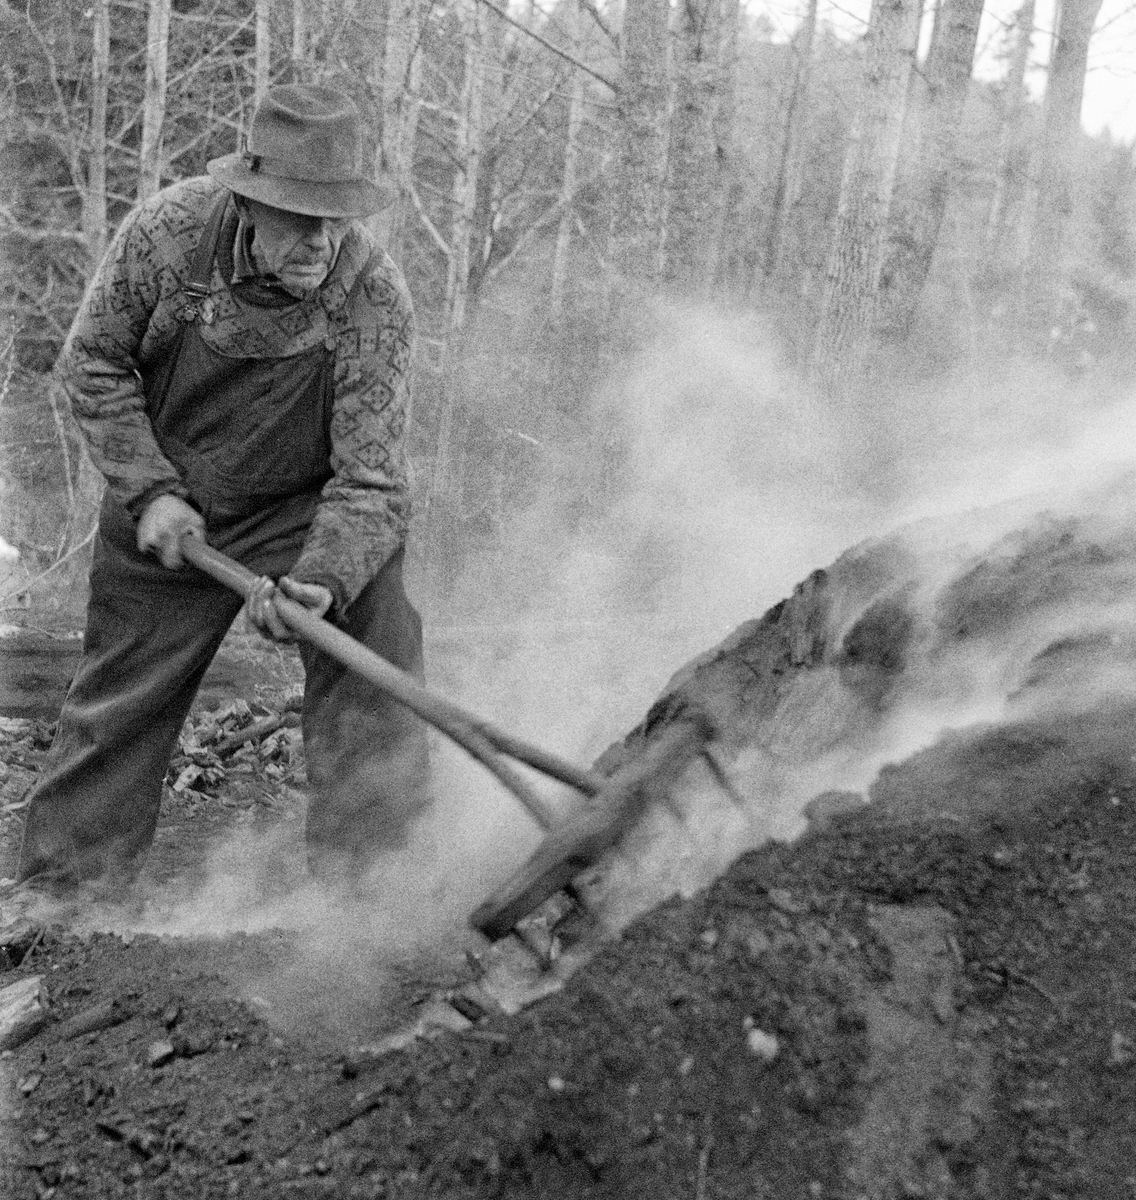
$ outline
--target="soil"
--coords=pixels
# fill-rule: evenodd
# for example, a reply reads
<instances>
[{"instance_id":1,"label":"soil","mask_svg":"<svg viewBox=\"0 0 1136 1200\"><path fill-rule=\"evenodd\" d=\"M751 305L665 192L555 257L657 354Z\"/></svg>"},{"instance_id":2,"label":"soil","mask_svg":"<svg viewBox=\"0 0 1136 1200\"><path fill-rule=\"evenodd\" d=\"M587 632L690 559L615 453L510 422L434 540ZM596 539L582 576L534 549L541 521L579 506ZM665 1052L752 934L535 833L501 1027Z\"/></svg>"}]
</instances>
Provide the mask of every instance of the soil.
<instances>
[{"instance_id":1,"label":"soil","mask_svg":"<svg viewBox=\"0 0 1136 1200\"><path fill-rule=\"evenodd\" d=\"M572 915L549 945L586 962L515 1012L469 1001L491 956L467 930L436 930L412 951L343 923L321 926L323 957L288 923L223 937L149 932L122 916L102 930L55 926L8 952L0 986L41 976L50 1016L38 1032L0 1057L4 1196L25 1197L221 1196L679 1198L1118 1198L1136 1196L1136 855L1135 636L1128 601L1136 568L1128 488L1078 510L1039 517L1009 511L860 546L677 675L640 726L599 760L605 771L631 759L662 729L697 712L716 726L714 771L700 758L662 782L683 820L660 808L579 885L599 924ZM301 890L302 752L286 728L266 752L245 753L248 770L182 775L208 726L256 718L221 705L197 711L163 811L154 887L202 865L213 833L239 825L276 832L274 887ZM2 723L4 862L11 863L22 797L49 742L49 723L31 716ZM266 712L283 708L283 690L261 695Z\"/></svg>"}]
</instances>

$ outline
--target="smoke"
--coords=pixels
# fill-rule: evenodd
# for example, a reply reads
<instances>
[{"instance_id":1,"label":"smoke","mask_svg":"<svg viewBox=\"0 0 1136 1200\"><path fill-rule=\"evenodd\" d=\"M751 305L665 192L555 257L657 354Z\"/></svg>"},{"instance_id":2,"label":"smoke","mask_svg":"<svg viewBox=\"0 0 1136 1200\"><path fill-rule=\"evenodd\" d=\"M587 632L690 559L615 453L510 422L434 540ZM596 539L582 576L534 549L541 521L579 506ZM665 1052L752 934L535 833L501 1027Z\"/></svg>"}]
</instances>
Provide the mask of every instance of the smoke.
<instances>
[{"instance_id":1,"label":"smoke","mask_svg":"<svg viewBox=\"0 0 1136 1200\"><path fill-rule=\"evenodd\" d=\"M583 528L566 520L571 488L550 471L548 491L528 508L490 567L472 562L461 590L461 616L432 620L427 599L427 629L445 660L436 682L466 705L573 758L588 761L639 720L676 668L788 595L798 582L857 542L917 520L999 504L1026 495L1034 508L1074 491L1089 475L1123 466L1123 446L1135 444L1136 406L1128 398L1107 408L1097 396L1082 396L1019 364L984 365L923 391L895 381L874 395L839 410L810 392L779 360L773 337L759 320L696 309L661 308L655 318L657 336L601 383L592 417L626 448L603 515ZM530 564L537 554L544 569L520 572L536 581L527 589L514 564Z\"/></svg>"},{"instance_id":2,"label":"smoke","mask_svg":"<svg viewBox=\"0 0 1136 1200\"><path fill-rule=\"evenodd\" d=\"M467 592L468 612L484 614L483 640L466 664L453 664L449 682L460 699L504 724L585 762L637 723L679 666L791 593L798 582L865 538L885 539L906 528L918 619L930 639L943 593L968 569L1017 529L1031 527L1047 509L1088 519L1103 487L1132 468L1136 412L1133 398L1053 376L1040 364L977 362L930 387L888 380L874 393L838 410L810 392L779 362L772 337L753 319L674 307L655 313L658 335L605 382L596 400L596 420L615 424L629 449L607 518L583 531L558 524L566 497L552 493L528 511L514 550L522 561L536 544L558 566L541 593L502 596L476 578ZM952 733L1045 716L1046 704L1087 712L1106 695L1132 694L1130 665L1095 661L1090 671L1026 685L1048 647L1101 629L1109 639L1130 620L1115 604L1094 607L1081 596L1027 615L980 644L924 646L886 712L869 717L834 672L800 683L764 737L730 764L735 788L748 799L741 809L697 773L679 787L686 821L658 809L625 842L594 897L614 926L666 895L703 886L749 846L802 833L810 801L833 792L866 800L884 770L913 759ZM1132 515L1124 488L1115 510L1096 534L1114 537ZM529 851L505 838L498 854L502 876ZM510 624L519 612L533 632L522 638ZM592 622L565 619L584 612Z\"/></svg>"},{"instance_id":3,"label":"smoke","mask_svg":"<svg viewBox=\"0 0 1136 1200\"><path fill-rule=\"evenodd\" d=\"M912 564L912 603L921 642L885 711L867 709L835 666L799 679L759 735L726 765L740 805L697 763L675 789L683 820L660 808L648 814L590 886L595 903L612 927L668 895L702 887L750 845L801 834L809 802L834 791L863 803L889 765L910 761L952 731L992 726L1071 701L1088 711L1108 689L1136 695L1127 666L1109 667L1106 653L1088 673L1039 667L1050 647L1094 632L1108 641L1120 623L1118 589L1102 604L1079 592L965 646L950 646L937 622L951 584L990 551L1013 558L1001 541L1047 508L1079 512L1077 492L1123 474L1136 431L1136 404L1070 391L1020 367L985 366L923 391L894 381L869 401L837 410L810 393L783 364L760 321L669 307L656 313L657 336L605 378L594 394L592 415L621 447L601 506L583 523L570 474L549 468L547 489L513 522L491 562L473 561L455 590L460 602L439 616L422 595L431 686L491 721L584 766L638 722L680 666L786 597L801 580L866 538L884 539L915 521L903 540ZM140 927L181 938L287 934L272 969L234 962L233 973L282 1021L316 1022L347 1037L390 1024L401 964L418 955L419 978L454 973L473 937L465 928L469 912L537 848L543 833L519 804L463 753L439 742L434 751L435 802L404 850L383 858L365 896L329 893L307 879L298 823L227 837L198 876L153 894ZM1096 534L1116 540L1130 516L1125 489ZM561 813L580 802L567 788L535 780Z\"/></svg>"}]
</instances>

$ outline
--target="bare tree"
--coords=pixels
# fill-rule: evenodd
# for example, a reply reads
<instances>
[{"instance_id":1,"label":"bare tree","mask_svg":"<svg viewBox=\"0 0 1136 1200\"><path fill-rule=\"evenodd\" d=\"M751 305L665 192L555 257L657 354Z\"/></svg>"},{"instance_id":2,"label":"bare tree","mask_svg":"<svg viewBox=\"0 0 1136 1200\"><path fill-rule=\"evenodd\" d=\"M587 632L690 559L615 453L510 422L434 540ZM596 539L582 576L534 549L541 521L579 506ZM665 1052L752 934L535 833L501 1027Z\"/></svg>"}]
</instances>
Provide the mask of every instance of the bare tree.
<instances>
[{"instance_id":1,"label":"bare tree","mask_svg":"<svg viewBox=\"0 0 1136 1200\"><path fill-rule=\"evenodd\" d=\"M381 167L397 190L397 195L385 216L385 239L396 259L400 259L410 204L414 151L421 105L421 70L422 0L390 0L382 56L382 76L377 88L380 97L382 126Z\"/></svg>"},{"instance_id":2,"label":"bare tree","mask_svg":"<svg viewBox=\"0 0 1136 1200\"><path fill-rule=\"evenodd\" d=\"M306 78L309 52L309 26L306 0L292 0L292 24L291 57L293 76L297 81Z\"/></svg>"},{"instance_id":3,"label":"bare tree","mask_svg":"<svg viewBox=\"0 0 1136 1200\"><path fill-rule=\"evenodd\" d=\"M110 62L110 0L93 0L93 41L91 79L91 115L87 133L87 186L83 193L83 228L93 263L100 261L105 251L107 239L107 115Z\"/></svg>"},{"instance_id":4,"label":"bare tree","mask_svg":"<svg viewBox=\"0 0 1136 1200\"><path fill-rule=\"evenodd\" d=\"M1057 30L1056 43L1048 72L1042 136L1037 159L1037 200L1030 227L1026 280L1021 292L1021 314L1027 329L1043 337L1060 312L1060 292L1066 278L1066 233L1073 206L1073 163L1081 132L1080 118L1092 30L1102 5L1102 0L1063 0Z\"/></svg>"},{"instance_id":5,"label":"bare tree","mask_svg":"<svg viewBox=\"0 0 1136 1200\"><path fill-rule=\"evenodd\" d=\"M563 310L570 257L573 223L575 219L573 204L579 173L579 141L583 118L584 78L582 71L571 71L569 102L562 177L559 195L560 211L552 266L550 292L550 305L553 315L559 315ZM562 10L565 15L568 35L574 49L580 26L580 0L566 0Z\"/></svg>"},{"instance_id":6,"label":"bare tree","mask_svg":"<svg viewBox=\"0 0 1136 1200\"><path fill-rule=\"evenodd\" d=\"M890 202L895 176L907 93L916 50L921 14L920 0L874 0L865 43L865 65L861 95L846 154L837 217L827 264L824 293L818 321L811 366L814 377L825 389L836 392L862 376L878 310L878 291Z\"/></svg>"},{"instance_id":7,"label":"bare tree","mask_svg":"<svg viewBox=\"0 0 1136 1200\"><path fill-rule=\"evenodd\" d=\"M143 103L143 116L139 171L138 199L143 200L154 194L161 186L162 161L161 156L163 126L166 106L170 13L170 0L149 0L146 52L146 66Z\"/></svg>"},{"instance_id":8,"label":"bare tree","mask_svg":"<svg viewBox=\"0 0 1136 1200\"><path fill-rule=\"evenodd\" d=\"M272 0L255 0L255 94L258 100L263 97L269 87L271 76L271 16Z\"/></svg>"},{"instance_id":9,"label":"bare tree","mask_svg":"<svg viewBox=\"0 0 1136 1200\"><path fill-rule=\"evenodd\" d=\"M738 194L740 179L736 142L738 91L739 38L741 19L741 0L721 0L720 62L721 78L714 123L714 139L718 173L715 181L717 190L711 215L713 222L711 245L711 260L708 266L708 282L718 293L724 288L729 251L726 242L734 201Z\"/></svg>"},{"instance_id":10,"label":"bare tree","mask_svg":"<svg viewBox=\"0 0 1136 1200\"><path fill-rule=\"evenodd\" d=\"M783 263L791 216L800 190L805 146L804 129L807 116L813 66L813 44L815 38L818 0L806 0L805 13L800 27L791 44L794 56L794 64L785 105L782 140L762 264L763 275L771 282L777 278Z\"/></svg>"},{"instance_id":11,"label":"bare tree","mask_svg":"<svg viewBox=\"0 0 1136 1200\"><path fill-rule=\"evenodd\" d=\"M471 269L472 246L481 162L484 147L483 128L487 56L485 16L481 7L475 4L465 20L465 50L463 80L457 115L456 137L457 161L453 177L451 238L446 287L446 307L450 331L458 331L465 324L467 292Z\"/></svg>"},{"instance_id":12,"label":"bare tree","mask_svg":"<svg viewBox=\"0 0 1136 1200\"><path fill-rule=\"evenodd\" d=\"M610 246L610 258L617 276L617 287L655 284L662 278L669 95L666 0L627 0L621 41L622 57L622 79L619 93Z\"/></svg>"},{"instance_id":13,"label":"bare tree","mask_svg":"<svg viewBox=\"0 0 1136 1200\"><path fill-rule=\"evenodd\" d=\"M908 104L910 138L899 172L890 212L887 249L881 280L884 325L889 336L902 341L909 333L931 266L952 184L962 176L956 146L976 50L983 0L943 0L937 9L927 60L922 71L914 74Z\"/></svg>"},{"instance_id":14,"label":"bare tree","mask_svg":"<svg viewBox=\"0 0 1136 1200\"><path fill-rule=\"evenodd\" d=\"M1026 226L1021 216L1028 189L1030 158L1030 147L1025 136L1026 115L1029 103L1025 82L1034 32L1035 0L1026 0L1015 14L1006 76L1000 88L999 116L1000 126L998 159L995 170L993 194L986 229L987 256L997 270L1005 259L1015 263L1024 252L1024 246L1010 243L1020 240Z\"/></svg>"},{"instance_id":15,"label":"bare tree","mask_svg":"<svg viewBox=\"0 0 1136 1200\"><path fill-rule=\"evenodd\" d=\"M694 296L706 296L713 279L716 239L724 189L725 163L718 143L720 108L724 100L726 67L723 57L722 0L682 0L676 9L675 64L675 97L670 123L665 253L665 271L668 284L681 293Z\"/></svg>"}]
</instances>

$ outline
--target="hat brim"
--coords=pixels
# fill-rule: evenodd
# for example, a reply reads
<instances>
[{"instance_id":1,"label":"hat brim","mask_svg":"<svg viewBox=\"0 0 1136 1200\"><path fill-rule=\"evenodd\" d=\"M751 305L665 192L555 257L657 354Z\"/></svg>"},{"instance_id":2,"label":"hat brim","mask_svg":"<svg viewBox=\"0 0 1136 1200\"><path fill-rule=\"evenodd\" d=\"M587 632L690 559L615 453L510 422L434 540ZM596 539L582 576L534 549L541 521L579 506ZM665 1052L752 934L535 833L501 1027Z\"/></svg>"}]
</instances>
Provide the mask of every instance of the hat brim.
<instances>
[{"instance_id":1,"label":"hat brim","mask_svg":"<svg viewBox=\"0 0 1136 1200\"><path fill-rule=\"evenodd\" d=\"M209 161L205 167L211 176L238 194L274 207L304 215L322 217L367 217L387 207L394 200L395 190L389 183L377 184L366 179L329 183L288 179L249 170L243 154L237 152Z\"/></svg>"}]
</instances>

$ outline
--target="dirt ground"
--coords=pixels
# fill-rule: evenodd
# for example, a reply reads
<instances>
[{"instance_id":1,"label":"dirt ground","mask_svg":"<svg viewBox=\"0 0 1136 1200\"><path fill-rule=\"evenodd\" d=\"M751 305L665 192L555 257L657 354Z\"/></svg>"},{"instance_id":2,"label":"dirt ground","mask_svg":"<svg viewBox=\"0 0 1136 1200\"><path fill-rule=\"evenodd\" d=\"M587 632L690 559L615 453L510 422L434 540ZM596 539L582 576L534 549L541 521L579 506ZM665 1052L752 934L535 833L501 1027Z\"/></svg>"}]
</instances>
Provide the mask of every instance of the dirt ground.
<instances>
[{"instance_id":1,"label":"dirt ground","mask_svg":"<svg viewBox=\"0 0 1136 1200\"><path fill-rule=\"evenodd\" d=\"M445 930L415 955L380 942L305 977L322 1002L283 1020L279 994L257 989L303 955L298 934L283 927L219 937L52 929L7 951L0 987L41 976L49 1015L38 1032L0 1057L3 1195L37 1197L645 1197L665 1200L1136 1197L1136 853L1132 585L1136 561L1128 524L1057 515L1019 527L1008 516L946 548L938 535L862 546L676 677L639 728L601 760L608 770L693 709L713 714L720 758L758 845L738 856L720 842L729 820L690 788L698 763L674 787L687 813L667 829L723 859L714 881L648 907L558 988L515 1013L458 1003L479 972L471 933ZM171 780L153 872L158 885L204 855L210 827L274 829L287 892L302 820L302 755L288 727L208 777L207 726L279 713L284 694L264 692L264 712L199 715ZM46 721L23 717L0 725L3 856L10 870L23 797L50 739ZM465 1012L416 1039L392 1037L448 997ZM670 853L664 841L621 850L651 876ZM618 860L589 884L601 907L617 892Z\"/></svg>"}]
</instances>

